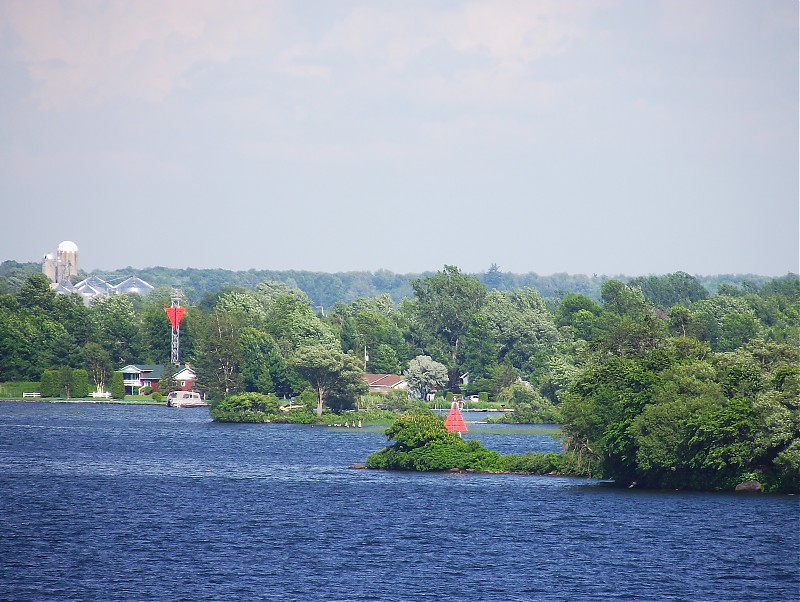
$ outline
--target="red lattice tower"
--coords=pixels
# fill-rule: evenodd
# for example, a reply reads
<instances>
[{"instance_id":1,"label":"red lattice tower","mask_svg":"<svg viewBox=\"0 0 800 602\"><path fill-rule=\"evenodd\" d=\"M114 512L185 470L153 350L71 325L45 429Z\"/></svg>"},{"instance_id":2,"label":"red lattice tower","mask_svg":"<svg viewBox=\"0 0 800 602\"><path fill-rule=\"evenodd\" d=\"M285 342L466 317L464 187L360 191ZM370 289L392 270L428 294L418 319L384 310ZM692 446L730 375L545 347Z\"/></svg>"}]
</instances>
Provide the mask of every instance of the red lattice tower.
<instances>
[{"instance_id":1,"label":"red lattice tower","mask_svg":"<svg viewBox=\"0 0 800 602\"><path fill-rule=\"evenodd\" d=\"M165 309L170 321L172 327L171 344L171 362L176 365L180 364L180 325L185 313L185 308L180 306L182 293L179 289L174 289L172 295L170 307Z\"/></svg>"}]
</instances>

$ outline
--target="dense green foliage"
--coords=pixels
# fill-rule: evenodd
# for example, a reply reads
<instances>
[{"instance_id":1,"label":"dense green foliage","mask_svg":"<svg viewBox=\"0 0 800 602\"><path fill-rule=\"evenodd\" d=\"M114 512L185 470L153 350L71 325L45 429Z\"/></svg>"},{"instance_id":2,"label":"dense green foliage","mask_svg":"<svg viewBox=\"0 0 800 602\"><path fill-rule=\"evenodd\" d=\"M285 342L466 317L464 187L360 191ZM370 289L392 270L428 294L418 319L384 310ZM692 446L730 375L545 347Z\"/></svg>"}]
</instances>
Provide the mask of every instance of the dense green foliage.
<instances>
[{"instance_id":1,"label":"dense green foliage","mask_svg":"<svg viewBox=\"0 0 800 602\"><path fill-rule=\"evenodd\" d=\"M252 290L265 281L281 283L289 288L303 291L312 306L328 308L338 303L349 303L354 300L385 295L395 303L413 296L412 281L432 274L398 274L388 271L327 273L292 270L256 270L238 271L211 269L152 267L137 269L127 267L111 271L96 271L82 276L95 275L108 280L120 280L134 273L156 287L166 290L176 287L183 290L191 304L211 306L221 290L238 288ZM590 276L561 273L542 275L536 273L516 274L502 271L493 263L485 272L473 275L489 290L508 291L526 288L536 290L544 299L558 299L573 293L599 300L601 286L609 277L594 275ZM22 263L9 260L0 263L0 293L16 293L30 276L41 273L41 265L37 263ZM743 281L760 288L769 278L751 274L729 275L690 276L711 294L721 286L740 285ZM658 277L631 279L619 276L620 280L636 283Z\"/></svg>"},{"instance_id":2,"label":"dense green foliage","mask_svg":"<svg viewBox=\"0 0 800 602\"><path fill-rule=\"evenodd\" d=\"M258 393L245 393L229 396L219 402L212 404L210 415L215 421L224 422L245 422L260 423L274 421L281 405L277 397L273 394L265 395Z\"/></svg>"},{"instance_id":3,"label":"dense green foliage","mask_svg":"<svg viewBox=\"0 0 800 602\"><path fill-rule=\"evenodd\" d=\"M125 390L123 373L119 372L114 372L112 376L111 387L110 391L112 398L120 400L124 399L126 395Z\"/></svg>"},{"instance_id":4,"label":"dense green foliage","mask_svg":"<svg viewBox=\"0 0 800 602\"><path fill-rule=\"evenodd\" d=\"M717 278L706 288L701 280L681 272L632 280L590 279L594 289L583 292L575 286L544 294L496 268L476 277L448 265L439 273L406 279L410 296L397 303L391 294L357 297L320 308L308 274L300 291L300 280L247 282L243 287L226 286L207 293L188 309L181 330L181 355L198 373L197 387L218 401L250 392L309 407L308 415L355 409L365 391L361 373L404 373L418 397L432 390L480 398L516 410L504 420L563 423L569 460L599 475L652 487L728 488L742 480L757 477L769 490L796 490L800 465L798 437L798 342L800 338L800 283L795 275L770 280ZM112 373L128 363L168 364L169 355L168 289L158 289L146 297L119 295L85 306L80 298L53 294L46 279L37 273L19 283L24 267L7 265L6 293L0 295L0 381L41 381L44 389L73 394L69 371L86 370L90 389L101 387L118 397L120 385ZM412 411L417 402L395 394L372 406ZM261 412L234 406L226 416ZM341 287L330 299L352 294Z\"/></svg>"},{"instance_id":5,"label":"dense green foliage","mask_svg":"<svg viewBox=\"0 0 800 602\"><path fill-rule=\"evenodd\" d=\"M577 319L585 309L574 313L567 327L581 332L576 341L583 364L560 394L567 449L579 461L597 465L602 475L624 483L634 482L642 486L705 489L729 489L746 480L758 480L768 490L797 491L800 485L800 385L798 381L798 310L800 306L797 279L792 277L766 284L761 290L732 290L688 304L672 306L665 319L660 318L640 291L612 281L603 286L603 310L586 313L579 326Z\"/></svg>"},{"instance_id":6,"label":"dense green foliage","mask_svg":"<svg viewBox=\"0 0 800 602\"><path fill-rule=\"evenodd\" d=\"M463 470L489 472L509 472L531 474L562 474L566 471L577 474L565 455L553 453L530 453L522 455L502 455L486 448L477 440L463 440L458 434L447 431L441 418L431 413L419 413L399 416L385 432L390 444L367 457L367 467L377 469L423 471Z\"/></svg>"},{"instance_id":7,"label":"dense green foliage","mask_svg":"<svg viewBox=\"0 0 800 602\"><path fill-rule=\"evenodd\" d=\"M315 400L311 399L309 404L291 404L299 407L291 407L280 400L273 394L265 395L257 393L243 393L229 396L218 402L213 403L210 412L212 419L219 422L252 423L284 423L338 426L344 423L355 427L359 421L363 424L373 424L390 423L396 416L395 412L373 409L363 410L357 413L349 412L339 415L328 413L317 416L314 411Z\"/></svg>"},{"instance_id":8,"label":"dense green foliage","mask_svg":"<svg viewBox=\"0 0 800 602\"><path fill-rule=\"evenodd\" d=\"M89 381L87 371L82 369L73 369L68 366L64 366L57 370L45 370L42 375L39 391L42 397L48 398L63 397L68 399L73 398L86 398L89 394Z\"/></svg>"}]
</instances>

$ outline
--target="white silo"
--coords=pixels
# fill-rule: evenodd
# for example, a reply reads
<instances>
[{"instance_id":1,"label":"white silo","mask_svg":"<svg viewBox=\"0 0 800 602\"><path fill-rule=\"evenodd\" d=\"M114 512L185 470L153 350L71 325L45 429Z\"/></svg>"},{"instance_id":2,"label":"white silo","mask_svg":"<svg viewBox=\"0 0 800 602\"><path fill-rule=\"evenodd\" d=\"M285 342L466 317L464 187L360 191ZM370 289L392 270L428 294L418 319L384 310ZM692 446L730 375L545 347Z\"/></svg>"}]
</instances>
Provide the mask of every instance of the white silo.
<instances>
[{"instance_id":1,"label":"white silo","mask_svg":"<svg viewBox=\"0 0 800 602\"><path fill-rule=\"evenodd\" d=\"M78 247L73 241L64 241L59 244L57 251L57 268L56 272L57 282L61 282L78 275Z\"/></svg>"},{"instance_id":2,"label":"white silo","mask_svg":"<svg viewBox=\"0 0 800 602\"><path fill-rule=\"evenodd\" d=\"M48 253L44 255L42 262L42 271L45 276L49 279L51 283L57 283L57 274L56 257L52 253Z\"/></svg>"}]
</instances>

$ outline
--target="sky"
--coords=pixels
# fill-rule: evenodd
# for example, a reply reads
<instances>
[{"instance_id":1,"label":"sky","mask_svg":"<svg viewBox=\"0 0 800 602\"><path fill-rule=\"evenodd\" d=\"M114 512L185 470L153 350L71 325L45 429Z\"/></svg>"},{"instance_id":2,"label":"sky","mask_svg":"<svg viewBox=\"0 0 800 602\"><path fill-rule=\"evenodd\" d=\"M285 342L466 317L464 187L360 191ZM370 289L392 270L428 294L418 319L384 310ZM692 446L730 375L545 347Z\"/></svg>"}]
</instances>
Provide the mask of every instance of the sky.
<instances>
[{"instance_id":1,"label":"sky","mask_svg":"<svg viewBox=\"0 0 800 602\"><path fill-rule=\"evenodd\" d=\"M84 1L0 0L0 260L38 261L65 239L77 242L82 270L153 267L337 271L384 269L399 273L434 271L447 264L478 274L496 263L502 271L616 275L749 273L775 276L798 271L798 61L798 2L794 0L522 0Z\"/></svg>"}]
</instances>

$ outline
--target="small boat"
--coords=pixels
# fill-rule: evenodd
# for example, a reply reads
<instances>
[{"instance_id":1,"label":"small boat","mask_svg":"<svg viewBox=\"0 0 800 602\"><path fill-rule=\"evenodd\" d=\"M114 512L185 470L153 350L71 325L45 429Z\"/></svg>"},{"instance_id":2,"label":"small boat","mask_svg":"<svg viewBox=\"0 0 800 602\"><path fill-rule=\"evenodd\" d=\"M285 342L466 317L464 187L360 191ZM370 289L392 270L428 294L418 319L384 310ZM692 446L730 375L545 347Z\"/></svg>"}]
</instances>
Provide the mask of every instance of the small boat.
<instances>
[{"instance_id":1,"label":"small boat","mask_svg":"<svg viewBox=\"0 0 800 602\"><path fill-rule=\"evenodd\" d=\"M206 407L210 405L204 401L200 393L188 391L174 391L169 393L166 404L169 407L185 408Z\"/></svg>"}]
</instances>

